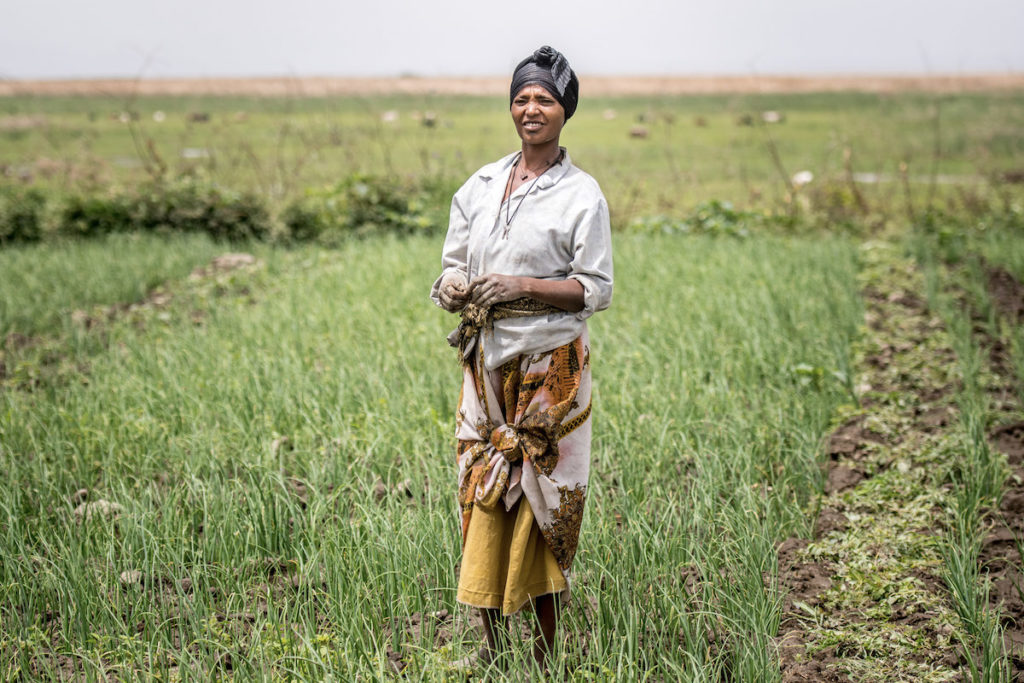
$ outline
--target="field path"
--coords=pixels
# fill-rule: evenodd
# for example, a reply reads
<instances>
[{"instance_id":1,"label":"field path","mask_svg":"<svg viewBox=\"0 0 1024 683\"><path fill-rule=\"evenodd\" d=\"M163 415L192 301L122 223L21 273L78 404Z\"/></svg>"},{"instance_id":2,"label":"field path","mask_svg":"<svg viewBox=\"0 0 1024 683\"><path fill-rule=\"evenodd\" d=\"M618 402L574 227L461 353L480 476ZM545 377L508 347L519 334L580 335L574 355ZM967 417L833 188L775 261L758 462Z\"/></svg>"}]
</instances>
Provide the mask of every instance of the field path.
<instances>
[{"instance_id":1,"label":"field path","mask_svg":"<svg viewBox=\"0 0 1024 683\"><path fill-rule=\"evenodd\" d=\"M924 299L923 278L915 264L889 245L869 244L863 250L862 286L867 332L857 359L862 409L848 416L830 436L826 495L812 540L790 539L779 547L779 577L786 594L779 638L783 681L962 681L958 640L963 628L943 580L942 536L951 522L954 506L948 478L962 444L956 405L956 357L941 319L930 311Z\"/></svg>"}]
</instances>

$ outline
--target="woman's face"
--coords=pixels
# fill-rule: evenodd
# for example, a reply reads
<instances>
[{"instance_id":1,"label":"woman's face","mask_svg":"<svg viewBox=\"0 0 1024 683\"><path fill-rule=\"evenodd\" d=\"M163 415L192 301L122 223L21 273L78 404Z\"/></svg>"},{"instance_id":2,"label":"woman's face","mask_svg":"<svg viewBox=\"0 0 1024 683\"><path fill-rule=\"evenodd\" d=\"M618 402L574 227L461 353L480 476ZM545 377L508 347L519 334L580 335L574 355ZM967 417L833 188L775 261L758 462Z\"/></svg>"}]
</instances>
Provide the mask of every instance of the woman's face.
<instances>
[{"instance_id":1,"label":"woman's face","mask_svg":"<svg viewBox=\"0 0 1024 683\"><path fill-rule=\"evenodd\" d=\"M540 85L527 85L520 90L512 101L511 113L517 133L524 143L534 145L541 145L558 139L565 122L565 110L550 92Z\"/></svg>"}]
</instances>

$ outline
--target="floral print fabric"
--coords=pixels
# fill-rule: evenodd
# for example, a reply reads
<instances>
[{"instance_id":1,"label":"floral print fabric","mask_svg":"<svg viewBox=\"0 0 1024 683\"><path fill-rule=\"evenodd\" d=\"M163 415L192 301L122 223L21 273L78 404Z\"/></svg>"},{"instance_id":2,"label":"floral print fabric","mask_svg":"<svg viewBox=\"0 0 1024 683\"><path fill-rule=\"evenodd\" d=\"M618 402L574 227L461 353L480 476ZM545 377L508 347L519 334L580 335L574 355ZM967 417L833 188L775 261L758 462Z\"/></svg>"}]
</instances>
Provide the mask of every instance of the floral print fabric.
<instances>
[{"instance_id":1,"label":"floral print fabric","mask_svg":"<svg viewBox=\"0 0 1024 683\"><path fill-rule=\"evenodd\" d=\"M491 507L502 504L508 511L524 494L528 499L543 537L567 580L577 548L589 471L591 428L591 382L589 338L585 328L583 334L569 343L546 352L519 356L490 371L485 367L479 347L464 365L464 375L457 416L459 502L463 543L475 505Z\"/></svg>"}]
</instances>

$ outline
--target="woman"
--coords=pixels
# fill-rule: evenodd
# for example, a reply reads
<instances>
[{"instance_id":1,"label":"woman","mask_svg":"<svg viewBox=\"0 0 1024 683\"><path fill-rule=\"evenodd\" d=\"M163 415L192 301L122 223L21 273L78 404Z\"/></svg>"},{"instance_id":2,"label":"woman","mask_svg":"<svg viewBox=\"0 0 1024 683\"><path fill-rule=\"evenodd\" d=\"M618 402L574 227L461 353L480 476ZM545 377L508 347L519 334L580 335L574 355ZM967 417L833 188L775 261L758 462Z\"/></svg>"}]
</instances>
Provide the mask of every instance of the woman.
<instances>
[{"instance_id":1,"label":"woman","mask_svg":"<svg viewBox=\"0 0 1024 683\"><path fill-rule=\"evenodd\" d=\"M510 111L522 149L480 169L454 195L442 259L443 271L432 288L431 299L449 312L461 312L462 322L448 339L458 349L463 366L463 384L456 417L463 554L456 599L481 610L485 644L478 657L488 663L501 651L504 617L530 605L536 614L539 632L534 639L534 656L541 665L553 645L556 622L555 596L568 600L570 571L577 546L588 477L591 424L590 352L585 319L610 305L613 279L608 207L596 181L575 166L558 140L563 126L576 110L579 82L563 55L545 45L516 66L510 89Z\"/></svg>"}]
</instances>

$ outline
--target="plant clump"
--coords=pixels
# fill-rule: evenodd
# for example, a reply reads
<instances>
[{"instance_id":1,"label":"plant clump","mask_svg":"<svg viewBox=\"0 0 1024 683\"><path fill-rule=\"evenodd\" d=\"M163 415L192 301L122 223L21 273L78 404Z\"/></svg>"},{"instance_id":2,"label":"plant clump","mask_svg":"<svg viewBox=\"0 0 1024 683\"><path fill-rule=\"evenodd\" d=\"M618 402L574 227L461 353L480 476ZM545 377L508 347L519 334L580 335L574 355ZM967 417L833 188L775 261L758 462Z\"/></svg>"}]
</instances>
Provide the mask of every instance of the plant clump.
<instances>
[{"instance_id":1,"label":"plant clump","mask_svg":"<svg viewBox=\"0 0 1024 683\"><path fill-rule=\"evenodd\" d=\"M689 215L683 218L677 218L664 215L659 215L637 218L630 225L631 229L643 232L658 232L668 234L703 234L744 238L750 235L751 229L763 225L766 219L764 214L736 209L731 202L716 199L699 203Z\"/></svg>"},{"instance_id":2,"label":"plant clump","mask_svg":"<svg viewBox=\"0 0 1024 683\"><path fill-rule=\"evenodd\" d=\"M44 194L36 188L26 188L15 186L0 186L0 247L10 243L39 241L43 235L43 230L45 221L46 199Z\"/></svg>"},{"instance_id":3,"label":"plant clump","mask_svg":"<svg viewBox=\"0 0 1024 683\"><path fill-rule=\"evenodd\" d=\"M391 177L355 174L330 187L307 191L305 196L287 205L280 216L286 239L301 242L311 241L330 246L336 246L350 236L360 237L375 234L393 234L402 236L427 232L438 226L429 209L433 202L427 192Z\"/></svg>"},{"instance_id":4,"label":"plant clump","mask_svg":"<svg viewBox=\"0 0 1024 683\"><path fill-rule=\"evenodd\" d=\"M443 226L452 188L440 178L412 184L392 177L355 174L330 187L307 191L306 195L284 206L276 215L262 198L250 192L240 192L192 178L153 181L130 189L103 193L82 193L66 196L48 195L35 188L0 186L0 245L35 242L57 237L94 238L109 234L133 232L174 233L205 233L216 239L229 241L256 240L293 243L314 242L324 246L338 246L348 238L382 234L405 236L432 232Z\"/></svg>"}]
</instances>

